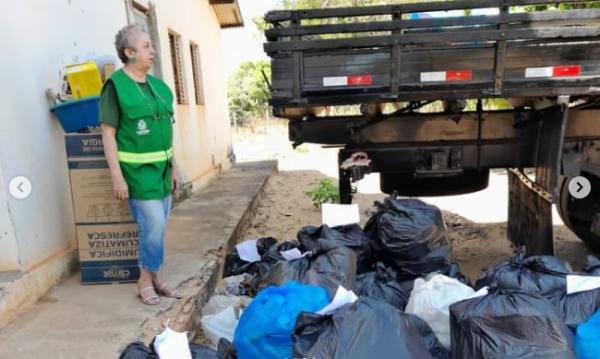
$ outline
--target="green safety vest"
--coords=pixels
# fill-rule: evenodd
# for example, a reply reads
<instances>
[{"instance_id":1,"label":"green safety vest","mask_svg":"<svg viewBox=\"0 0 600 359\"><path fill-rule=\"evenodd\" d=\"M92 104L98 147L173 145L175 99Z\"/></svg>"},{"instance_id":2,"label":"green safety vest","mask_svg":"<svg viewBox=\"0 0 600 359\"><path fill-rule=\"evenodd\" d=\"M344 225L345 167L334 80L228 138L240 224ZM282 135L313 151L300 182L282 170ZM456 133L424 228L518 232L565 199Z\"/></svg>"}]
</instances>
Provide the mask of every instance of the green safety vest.
<instances>
[{"instance_id":1,"label":"green safety vest","mask_svg":"<svg viewBox=\"0 0 600 359\"><path fill-rule=\"evenodd\" d=\"M109 79L115 86L121 113L116 134L118 157L123 175L128 185L130 198L146 200L163 198L171 194L172 142L173 95L168 86L160 79L147 74L147 80L155 98L148 98L136 82L131 79L122 69L115 72Z\"/></svg>"}]
</instances>

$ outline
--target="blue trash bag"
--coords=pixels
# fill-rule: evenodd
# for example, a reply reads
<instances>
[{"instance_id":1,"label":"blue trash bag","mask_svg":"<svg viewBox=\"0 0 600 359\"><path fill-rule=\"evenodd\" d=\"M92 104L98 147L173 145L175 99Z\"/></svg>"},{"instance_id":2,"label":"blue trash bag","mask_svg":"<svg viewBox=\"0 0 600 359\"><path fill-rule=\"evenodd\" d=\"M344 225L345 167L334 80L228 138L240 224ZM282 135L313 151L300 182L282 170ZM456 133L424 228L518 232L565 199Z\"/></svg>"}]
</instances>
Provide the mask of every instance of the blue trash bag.
<instances>
[{"instance_id":1,"label":"blue trash bag","mask_svg":"<svg viewBox=\"0 0 600 359\"><path fill-rule=\"evenodd\" d=\"M577 328L575 341L577 357L579 359L597 359L600 354L600 310L598 310L589 320L581 324Z\"/></svg>"},{"instance_id":2,"label":"blue trash bag","mask_svg":"<svg viewBox=\"0 0 600 359\"><path fill-rule=\"evenodd\" d=\"M235 332L234 339L234 346L237 351L239 359L273 359L294 358L293 350L292 335L298 315L302 312L315 313L330 303L330 298L326 290L321 287L301 284L297 282L291 281L280 287L269 287L260 292L243 313Z\"/></svg>"}]
</instances>

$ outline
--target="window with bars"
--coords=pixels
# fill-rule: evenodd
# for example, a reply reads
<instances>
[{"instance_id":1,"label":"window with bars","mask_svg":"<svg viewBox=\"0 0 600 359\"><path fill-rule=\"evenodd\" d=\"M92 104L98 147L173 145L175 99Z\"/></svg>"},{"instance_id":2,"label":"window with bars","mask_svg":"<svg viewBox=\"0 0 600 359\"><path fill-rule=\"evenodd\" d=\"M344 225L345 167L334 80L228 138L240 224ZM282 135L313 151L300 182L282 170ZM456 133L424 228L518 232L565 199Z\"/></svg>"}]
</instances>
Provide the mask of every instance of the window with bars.
<instances>
[{"instance_id":1,"label":"window with bars","mask_svg":"<svg viewBox=\"0 0 600 359\"><path fill-rule=\"evenodd\" d=\"M204 95L202 83L202 70L201 66L199 48L197 44L190 42L190 49L192 65L192 69L194 85L196 105L204 105Z\"/></svg>"},{"instance_id":2,"label":"window with bars","mask_svg":"<svg viewBox=\"0 0 600 359\"><path fill-rule=\"evenodd\" d=\"M176 96L177 104L188 104L185 88L184 82L183 57L181 45L181 38L179 35L169 32L169 43L170 47L171 59L173 69L175 86L175 92Z\"/></svg>"}]
</instances>

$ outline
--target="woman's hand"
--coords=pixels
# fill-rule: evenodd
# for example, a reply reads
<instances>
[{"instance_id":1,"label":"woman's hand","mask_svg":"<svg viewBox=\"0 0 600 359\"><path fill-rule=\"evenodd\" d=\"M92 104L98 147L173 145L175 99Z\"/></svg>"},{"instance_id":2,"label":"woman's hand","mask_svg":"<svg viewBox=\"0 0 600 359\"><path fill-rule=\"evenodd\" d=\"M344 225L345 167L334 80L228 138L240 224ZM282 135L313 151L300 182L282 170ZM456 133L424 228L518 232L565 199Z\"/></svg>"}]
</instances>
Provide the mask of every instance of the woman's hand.
<instances>
[{"instance_id":1,"label":"woman's hand","mask_svg":"<svg viewBox=\"0 0 600 359\"><path fill-rule=\"evenodd\" d=\"M129 193L128 186L125 180L122 175L118 176L113 176L112 180L113 184L113 189L115 198L119 200L124 201L129 199Z\"/></svg>"},{"instance_id":2,"label":"woman's hand","mask_svg":"<svg viewBox=\"0 0 600 359\"><path fill-rule=\"evenodd\" d=\"M179 172L174 166L171 170L171 180L172 190L172 194L175 194L176 192L179 188L179 181L180 183L179 176Z\"/></svg>"},{"instance_id":3,"label":"woman's hand","mask_svg":"<svg viewBox=\"0 0 600 359\"><path fill-rule=\"evenodd\" d=\"M114 197L119 200L123 201L129 199L129 192L127 183L126 183L121 170L117 154L116 129L112 126L102 122L101 126L102 132L102 139L104 147L104 151L110 170L113 186Z\"/></svg>"}]
</instances>

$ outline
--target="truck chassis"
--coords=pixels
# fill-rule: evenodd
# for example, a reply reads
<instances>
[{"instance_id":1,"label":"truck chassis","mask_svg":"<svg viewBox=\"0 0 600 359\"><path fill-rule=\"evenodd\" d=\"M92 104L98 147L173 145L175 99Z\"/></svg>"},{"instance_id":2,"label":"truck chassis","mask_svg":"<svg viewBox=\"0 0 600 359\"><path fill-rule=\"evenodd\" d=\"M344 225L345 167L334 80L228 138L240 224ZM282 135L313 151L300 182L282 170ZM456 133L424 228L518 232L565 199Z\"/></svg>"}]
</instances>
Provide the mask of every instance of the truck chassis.
<instances>
[{"instance_id":1,"label":"truck chassis","mask_svg":"<svg viewBox=\"0 0 600 359\"><path fill-rule=\"evenodd\" d=\"M266 32L265 50L272 59L271 103L275 116L289 118L289 137L295 146L308 142L341 147L338 158L340 195L343 203L352 202L352 184L371 172L379 172L381 191L409 196L449 195L477 191L487 187L490 169L509 168L509 220L507 232L510 241L525 245L528 254L553 254L552 203L556 205L565 224L592 247L600 248L600 9L579 9L566 11L516 12L514 6L555 3L541 0L458 0L453 1L382 6L269 12L264 19L272 26ZM482 8L496 8L496 15L415 18L411 14ZM583 199L574 198L568 191L569 180L584 175L592 184L591 194ZM327 115L329 107L342 105L360 106L360 115ZM511 105L501 110L488 106L489 99L503 98ZM438 110L426 112L421 109L441 100ZM311 24L314 19L321 19L321 25ZM532 177L526 168L534 168Z\"/></svg>"}]
</instances>

